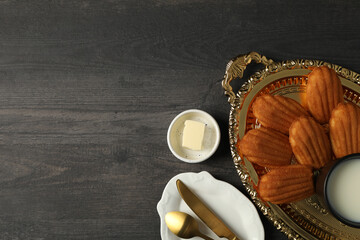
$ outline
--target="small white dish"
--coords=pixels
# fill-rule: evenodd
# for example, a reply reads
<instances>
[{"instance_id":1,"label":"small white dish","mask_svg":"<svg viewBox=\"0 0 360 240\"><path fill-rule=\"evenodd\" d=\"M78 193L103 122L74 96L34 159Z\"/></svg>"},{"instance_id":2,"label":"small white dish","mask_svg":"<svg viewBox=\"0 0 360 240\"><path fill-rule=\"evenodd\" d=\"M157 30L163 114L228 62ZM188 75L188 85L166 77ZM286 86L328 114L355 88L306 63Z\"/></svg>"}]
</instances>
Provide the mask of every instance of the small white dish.
<instances>
[{"instance_id":1,"label":"small white dish","mask_svg":"<svg viewBox=\"0 0 360 240\"><path fill-rule=\"evenodd\" d=\"M198 221L200 231L215 240L223 239L218 237L215 233L202 222L183 200L178 192L176 185L176 180L179 179L185 183L199 198L204 200L205 203L240 239L247 240L264 240L264 229L256 208L249 199L233 186L225 182L215 179L212 175L205 171L198 173L181 173L172 178L167 184L163 192L161 199L157 205L157 210L160 217L161 223L160 233L163 240L176 240L180 239L169 230L164 219L167 212L176 211L180 211L188 213ZM194 240L200 240L201 238L195 236Z\"/></svg>"},{"instance_id":2,"label":"small white dish","mask_svg":"<svg viewBox=\"0 0 360 240\"><path fill-rule=\"evenodd\" d=\"M168 130L167 135L167 139L168 145L170 149L174 156L181 160L185 162L192 163L196 163L201 162L207 159L214 154L218 147L220 142L220 129L215 119L209 114L201 110L195 109L191 109L183 112L176 116L171 123ZM184 127L184 122L187 120L192 120L201 122L206 125L205 130L202 150L193 150L182 147L182 139Z\"/></svg>"}]
</instances>

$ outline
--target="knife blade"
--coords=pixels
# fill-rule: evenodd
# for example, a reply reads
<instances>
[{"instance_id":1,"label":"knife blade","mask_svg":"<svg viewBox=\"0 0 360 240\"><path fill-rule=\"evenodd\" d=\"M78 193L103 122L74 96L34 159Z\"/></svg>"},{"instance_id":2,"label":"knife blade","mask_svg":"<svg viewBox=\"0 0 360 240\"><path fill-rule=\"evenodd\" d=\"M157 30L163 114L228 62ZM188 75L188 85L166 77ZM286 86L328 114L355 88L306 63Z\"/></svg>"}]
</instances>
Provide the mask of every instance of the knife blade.
<instances>
[{"instance_id":1,"label":"knife blade","mask_svg":"<svg viewBox=\"0 0 360 240\"><path fill-rule=\"evenodd\" d=\"M219 237L224 237L230 240L240 240L213 212L179 179L176 182L177 188L182 198L186 203L201 220Z\"/></svg>"}]
</instances>

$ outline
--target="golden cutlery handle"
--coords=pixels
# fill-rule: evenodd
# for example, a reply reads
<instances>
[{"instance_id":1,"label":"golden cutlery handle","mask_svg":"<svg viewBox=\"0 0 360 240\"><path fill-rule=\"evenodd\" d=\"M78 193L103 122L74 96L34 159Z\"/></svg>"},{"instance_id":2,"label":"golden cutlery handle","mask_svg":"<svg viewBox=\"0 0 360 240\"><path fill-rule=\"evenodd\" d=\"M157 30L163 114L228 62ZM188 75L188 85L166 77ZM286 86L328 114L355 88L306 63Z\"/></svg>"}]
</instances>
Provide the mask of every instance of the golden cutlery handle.
<instances>
[{"instance_id":1,"label":"golden cutlery handle","mask_svg":"<svg viewBox=\"0 0 360 240\"><path fill-rule=\"evenodd\" d=\"M201 233L199 233L198 236L206 240L214 240L214 239L207 236Z\"/></svg>"},{"instance_id":2,"label":"golden cutlery handle","mask_svg":"<svg viewBox=\"0 0 360 240\"><path fill-rule=\"evenodd\" d=\"M264 56L263 56L256 52L249 52L251 53L245 55L241 55L231 60L227 65L223 81L222 82L222 86L225 91L225 95L229 96L228 97L228 102L232 105L234 105L236 97L235 93L233 91L232 87L230 86L230 82L234 79L238 78L241 79L246 68L248 64L249 64L253 61L257 63L260 63L266 66L271 64L274 60L268 59Z\"/></svg>"}]
</instances>

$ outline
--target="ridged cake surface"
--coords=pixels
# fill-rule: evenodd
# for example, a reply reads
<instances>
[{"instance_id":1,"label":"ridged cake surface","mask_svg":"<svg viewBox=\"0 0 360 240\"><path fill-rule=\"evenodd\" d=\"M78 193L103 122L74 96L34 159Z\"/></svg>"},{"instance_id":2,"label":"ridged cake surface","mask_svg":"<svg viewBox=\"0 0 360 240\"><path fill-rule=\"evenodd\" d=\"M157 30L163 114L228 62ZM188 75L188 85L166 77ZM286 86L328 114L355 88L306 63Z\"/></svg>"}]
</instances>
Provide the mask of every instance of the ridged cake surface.
<instances>
[{"instance_id":1,"label":"ridged cake surface","mask_svg":"<svg viewBox=\"0 0 360 240\"><path fill-rule=\"evenodd\" d=\"M343 89L339 78L334 70L324 66L314 68L312 72L309 74L308 79L306 90L307 107L314 118L321 124L328 123L331 115L332 110L340 103L344 102L343 95Z\"/></svg>"},{"instance_id":2,"label":"ridged cake surface","mask_svg":"<svg viewBox=\"0 0 360 240\"><path fill-rule=\"evenodd\" d=\"M331 144L336 158L340 158L350 154L356 153L360 153L360 139L359 141L360 133L360 108L352 103L342 103L337 106L333 111L329 123Z\"/></svg>"},{"instance_id":3,"label":"ridged cake surface","mask_svg":"<svg viewBox=\"0 0 360 240\"><path fill-rule=\"evenodd\" d=\"M291 145L290 147L288 136L274 130L262 127L258 129L253 129L247 132L238 145L238 151L247 157L248 160L261 166L269 167L274 166L286 165L290 164L292 154Z\"/></svg>"},{"instance_id":4,"label":"ridged cake surface","mask_svg":"<svg viewBox=\"0 0 360 240\"><path fill-rule=\"evenodd\" d=\"M313 172L311 168L306 166L300 165L290 165L271 169L268 173L264 175L260 178L258 191L261 197L264 201L268 201L277 204L289 203L301 200L309 197L314 194Z\"/></svg>"},{"instance_id":5,"label":"ridged cake surface","mask_svg":"<svg viewBox=\"0 0 360 240\"><path fill-rule=\"evenodd\" d=\"M332 153L330 141L328 137L325 132L324 128L311 117L301 117L293 122L289 130L289 140L294 154L298 162L303 165L307 165L318 169L322 167L327 163L332 160Z\"/></svg>"},{"instance_id":6,"label":"ridged cake surface","mask_svg":"<svg viewBox=\"0 0 360 240\"><path fill-rule=\"evenodd\" d=\"M253 104L253 112L254 116L258 119L259 123L263 126L274 129L288 135L289 128L294 120L301 116L308 116L308 112L297 102L293 99L282 96L266 94L261 96L257 98Z\"/></svg>"}]
</instances>

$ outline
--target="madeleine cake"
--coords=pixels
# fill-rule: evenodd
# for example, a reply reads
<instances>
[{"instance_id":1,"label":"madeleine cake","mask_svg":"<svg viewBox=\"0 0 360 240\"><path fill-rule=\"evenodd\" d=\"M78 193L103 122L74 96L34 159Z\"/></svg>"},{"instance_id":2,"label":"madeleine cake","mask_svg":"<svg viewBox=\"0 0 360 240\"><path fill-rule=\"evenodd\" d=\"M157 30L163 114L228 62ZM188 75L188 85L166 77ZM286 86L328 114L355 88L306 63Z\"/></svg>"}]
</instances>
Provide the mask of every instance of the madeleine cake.
<instances>
[{"instance_id":1,"label":"madeleine cake","mask_svg":"<svg viewBox=\"0 0 360 240\"><path fill-rule=\"evenodd\" d=\"M308 116L308 112L297 102L293 99L281 96L275 96L268 94L261 96L257 98L253 104L253 112L254 116L258 119L259 123L263 126L277 130L284 134L288 135L289 128L294 120L301 116Z\"/></svg>"},{"instance_id":2,"label":"madeleine cake","mask_svg":"<svg viewBox=\"0 0 360 240\"><path fill-rule=\"evenodd\" d=\"M332 110L340 103L344 102L343 95L343 89L339 78L334 70L324 66L314 68L308 77L308 81L306 89L306 95L307 107L310 112L315 119L321 124L328 123L331 115Z\"/></svg>"},{"instance_id":3,"label":"madeleine cake","mask_svg":"<svg viewBox=\"0 0 360 240\"><path fill-rule=\"evenodd\" d=\"M268 129L263 127L258 129L253 129L247 132L238 145L238 151L247 157L248 160L261 166L268 167L272 166L287 165L291 162L292 152L288 137L285 135L272 129Z\"/></svg>"},{"instance_id":4,"label":"madeleine cake","mask_svg":"<svg viewBox=\"0 0 360 240\"><path fill-rule=\"evenodd\" d=\"M352 103L341 103L333 110L331 116L329 124L331 144L336 158L340 158L347 155L360 152L360 139L359 141L360 133L360 108Z\"/></svg>"},{"instance_id":5,"label":"madeleine cake","mask_svg":"<svg viewBox=\"0 0 360 240\"><path fill-rule=\"evenodd\" d=\"M259 183L258 192L260 196L264 201L268 201L275 204L280 204L293 202L301 200L309 197L314 194L314 190L313 173L311 167L306 166L302 165L290 165L272 169L267 173L261 177Z\"/></svg>"},{"instance_id":6,"label":"madeleine cake","mask_svg":"<svg viewBox=\"0 0 360 240\"><path fill-rule=\"evenodd\" d=\"M328 137L325 132L324 128L311 117L301 117L294 121L289 130L289 140L294 154L298 162L303 165L307 165L318 169L322 167L332 159L332 153L330 141Z\"/></svg>"}]
</instances>

